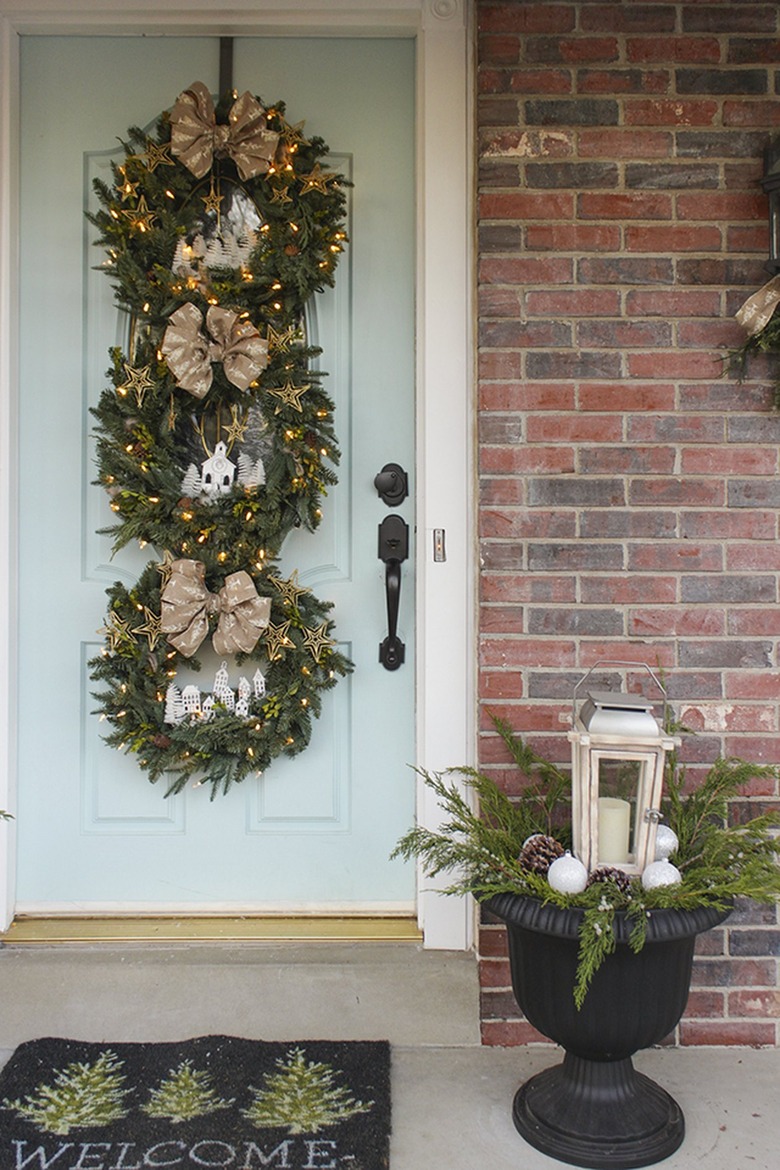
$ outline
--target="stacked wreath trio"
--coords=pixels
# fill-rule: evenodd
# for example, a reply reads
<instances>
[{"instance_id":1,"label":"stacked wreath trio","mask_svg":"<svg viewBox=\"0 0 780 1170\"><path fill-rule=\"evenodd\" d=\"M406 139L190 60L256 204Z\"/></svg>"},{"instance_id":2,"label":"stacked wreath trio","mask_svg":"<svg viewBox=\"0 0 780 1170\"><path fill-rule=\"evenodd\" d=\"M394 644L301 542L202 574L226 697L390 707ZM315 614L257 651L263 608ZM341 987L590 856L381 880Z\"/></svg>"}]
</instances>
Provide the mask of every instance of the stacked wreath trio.
<instances>
[{"instance_id":1,"label":"stacked wreath trio","mask_svg":"<svg viewBox=\"0 0 780 1170\"><path fill-rule=\"evenodd\" d=\"M114 187L95 181L100 210L88 216L97 228L118 305L129 317L127 349L112 349L109 382L95 409L99 481L110 496L114 550L136 541L157 551L131 589L118 582L110 588L103 652L90 663L102 715L112 726L107 743L135 754L152 782L166 773L171 794L195 777L210 784L212 797L282 755L305 749L325 691L352 668L332 639L331 605L277 569L283 539L295 526L316 529L339 455L333 427L333 406L312 363L320 351L306 343L304 312L308 298L330 284L345 242L346 179L322 167L327 145L286 121L283 102L267 107L249 93L229 95L215 107L206 86L195 81L160 118L154 136L132 127L124 144L124 160L113 167ZM183 664L199 672L198 650L211 644L223 662L205 699L196 685L180 686L176 675Z\"/></svg>"}]
</instances>

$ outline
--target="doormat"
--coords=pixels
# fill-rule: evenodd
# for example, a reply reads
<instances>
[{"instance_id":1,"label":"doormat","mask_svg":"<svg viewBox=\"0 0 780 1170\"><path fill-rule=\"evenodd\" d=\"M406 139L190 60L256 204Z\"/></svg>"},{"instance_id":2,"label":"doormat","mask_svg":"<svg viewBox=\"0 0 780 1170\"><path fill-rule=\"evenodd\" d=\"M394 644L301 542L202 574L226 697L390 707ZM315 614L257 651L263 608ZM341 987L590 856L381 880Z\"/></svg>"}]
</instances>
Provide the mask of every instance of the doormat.
<instances>
[{"instance_id":1,"label":"doormat","mask_svg":"<svg viewBox=\"0 0 780 1170\"><path fill-rule=\"evenodd\" d=\"M231 1168L235 1170L385 1170L389 1165L390 1103L390 1045L385 1041L336 1042L332 1041L261 1042L223 1036L208 1036L177 1043L89 1043L49 1037L19 1045L0 1075L0 1170L144 1170L148 1168Z\"/></svg>"}]
</instances>

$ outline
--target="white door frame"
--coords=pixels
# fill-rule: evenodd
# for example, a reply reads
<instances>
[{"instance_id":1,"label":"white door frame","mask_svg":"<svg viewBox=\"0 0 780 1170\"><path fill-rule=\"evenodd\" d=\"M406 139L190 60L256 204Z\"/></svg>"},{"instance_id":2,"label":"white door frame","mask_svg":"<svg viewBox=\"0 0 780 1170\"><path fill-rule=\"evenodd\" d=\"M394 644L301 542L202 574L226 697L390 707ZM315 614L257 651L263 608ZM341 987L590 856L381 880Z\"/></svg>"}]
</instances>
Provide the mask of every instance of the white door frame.
<instances>
[{"instance_id":1,"label":"white door frame","mask_svg":"<svg viewBox=\"0 0 780 1170\"><path fill-rule=\"evenodd\" d=\"M298 0L232 0L180 0L162 5L155 0L51 0L0 0L0 807L14 812L16 787L17 531L18 256L19 38L23 35L251 35L414 36L417 50L418 283L417 288L417 619L416 654L417 768L435 771L474 761L476 731L474 457L472 254L472 198L471 5L469 0ZM428 947L466 950L473 942L473 913L469 900L440 897L431 881L418 877L418 914ZM0 822L0 930L9 924L15 908L15 822ZM422 824L436 825L439 811L420 781L416 812ZM446 530L446 562L433 562L433 529Z\"/></svg>"}]
</instances>

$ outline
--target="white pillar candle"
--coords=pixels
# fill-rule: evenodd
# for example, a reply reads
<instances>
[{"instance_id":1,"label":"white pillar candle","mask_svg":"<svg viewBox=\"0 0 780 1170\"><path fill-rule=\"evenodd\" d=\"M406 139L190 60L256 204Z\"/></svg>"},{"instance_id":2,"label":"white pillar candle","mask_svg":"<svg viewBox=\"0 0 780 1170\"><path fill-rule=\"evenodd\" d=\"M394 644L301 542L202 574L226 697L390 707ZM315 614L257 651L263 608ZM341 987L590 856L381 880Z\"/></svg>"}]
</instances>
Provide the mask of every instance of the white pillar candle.
<instances>
[{"instance_id":1,"label":"white pillar candle","mask_svg":"<svg viewBox=\"0 0 780 1170\"><path fill-rule=\"evenodd\" d=\"M628 801L610 797L599 797L598 802L598 864L623 864L629 861L629 842L631 807Z\"/></svg>"}]
</instances>

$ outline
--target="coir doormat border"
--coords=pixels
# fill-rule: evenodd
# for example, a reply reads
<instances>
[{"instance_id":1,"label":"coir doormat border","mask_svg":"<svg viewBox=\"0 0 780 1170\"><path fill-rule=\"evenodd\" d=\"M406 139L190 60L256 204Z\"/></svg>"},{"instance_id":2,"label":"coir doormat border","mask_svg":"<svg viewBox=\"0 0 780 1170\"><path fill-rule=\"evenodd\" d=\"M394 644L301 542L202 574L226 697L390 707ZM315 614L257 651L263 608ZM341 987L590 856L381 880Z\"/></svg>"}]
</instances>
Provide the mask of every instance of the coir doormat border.
<instances>
[{"instance_id":1,"label":"coir doormat border","mask_svg":"<svg viewBox=\"0 0 780 1170\"><path fill-rule=\"evenodd\" d=\"M390 1086L390 1044L386 1041L259 1041L220 1035L163 1043L96 1043L49 1037L20 1044L0 1074L0 1170L192 1170L196 1168L249 1170L388 1170L391 1117Z\"/></svg>"}]
</instances>

